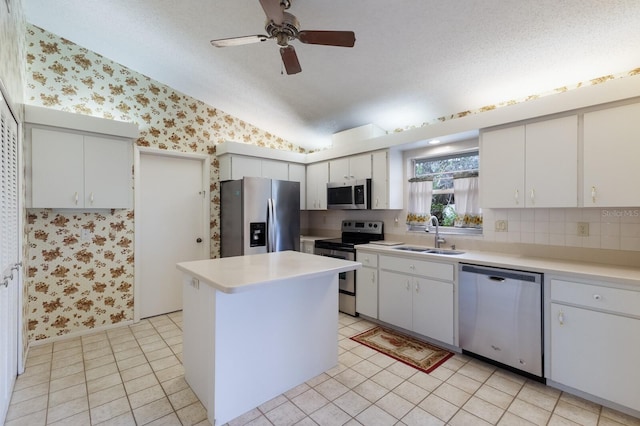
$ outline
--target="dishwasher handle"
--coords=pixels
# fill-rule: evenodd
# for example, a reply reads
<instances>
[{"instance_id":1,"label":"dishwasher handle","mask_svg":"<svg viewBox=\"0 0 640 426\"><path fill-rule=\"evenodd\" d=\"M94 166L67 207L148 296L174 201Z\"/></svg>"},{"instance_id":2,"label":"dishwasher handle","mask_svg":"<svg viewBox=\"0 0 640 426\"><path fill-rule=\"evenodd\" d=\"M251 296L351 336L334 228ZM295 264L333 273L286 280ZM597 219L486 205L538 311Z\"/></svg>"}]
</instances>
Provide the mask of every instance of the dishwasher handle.
<instances>
[{"instance_id":1,"label":"dishwasher handle","mask_svg":"<svg viewBox=\"0 0 640 426\"><path fill-rule=\"evenodd\" d=\"M489 267L467 264L460 264L460 271L488 276L492 281L503 281L507 279L511 279L536 283L541 283L541 274L537 273Z\"/></svg>"}]
</instances>

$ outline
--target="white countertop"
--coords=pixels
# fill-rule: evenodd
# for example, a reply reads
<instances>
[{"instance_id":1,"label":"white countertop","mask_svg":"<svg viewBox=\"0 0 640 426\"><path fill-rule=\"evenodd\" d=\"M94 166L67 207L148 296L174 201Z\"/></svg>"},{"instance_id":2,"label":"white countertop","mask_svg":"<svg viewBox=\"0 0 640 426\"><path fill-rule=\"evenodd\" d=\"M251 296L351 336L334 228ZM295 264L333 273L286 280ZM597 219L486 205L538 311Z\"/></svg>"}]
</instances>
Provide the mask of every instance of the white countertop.
<instances>
[{"instance_id":1,"label":"white countertop","mask_svg":"<svg viewBox=\"0 0 640 426\"><path fill-rule=\"evenodd\" d=\"M640 268L583 262L536 257L529 257L520 255L494 252L468 251L461 249L465 253L458 255L445 255L421 253L398 250L394 248L371 244L357 245L357 250L366 250L386 254L418 259L444 261L452 263L469 263L487 266L521 270L559 275L568 274L586 279L597 280L605 279L610 282L614 282L638 288L640 284ZM406 244L413 247L421 247L420 245ZM433 247L424 246L425 250Z\"/></svg>"},{"instance_id":2,"label":"white countertop","mask_svg":"<svg viewBox=\"0 0 640 426\"><path fill-rule=\"evenodd\" d=\"M227 293L235 293L249 290L278 281L293 279L304 279L339 273L360 268L361 263L293 251L285 251L271 253L183 262L177 264L178 269L212 286L217 290Z\"/></svg>"},{"instance_id":3,"label":"white countertop","mask_svg":"<svg viewBox=\"0 0 640 426\"><path fill-rule=\"evenodd\" d=\"M300 238L301 241L313 241L325 239L337 238L338 237L323 236L303 235L301 235Z\"/></svg>"}]
</instances>

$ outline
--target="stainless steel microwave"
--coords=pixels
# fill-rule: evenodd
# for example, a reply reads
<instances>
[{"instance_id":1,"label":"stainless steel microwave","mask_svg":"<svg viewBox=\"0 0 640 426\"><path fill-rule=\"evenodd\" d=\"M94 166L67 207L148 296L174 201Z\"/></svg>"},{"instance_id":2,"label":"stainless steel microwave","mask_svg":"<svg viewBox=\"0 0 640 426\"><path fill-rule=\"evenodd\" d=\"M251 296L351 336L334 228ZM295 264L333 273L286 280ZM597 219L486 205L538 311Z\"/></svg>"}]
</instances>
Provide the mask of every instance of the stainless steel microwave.
<instances>
[{"instance_id":1,"label":"stainless steel microwave","mask_svg":"<svg viewBox=\"0 0 640 426\"><path fill-rule=\"evenodd\" d=\"M345 210L354 209L371 209L371 179L363 179L361 180L352 180L341 182L335 182L327 183L327 209L341 209Z\"/></svg>"}]
</instances>

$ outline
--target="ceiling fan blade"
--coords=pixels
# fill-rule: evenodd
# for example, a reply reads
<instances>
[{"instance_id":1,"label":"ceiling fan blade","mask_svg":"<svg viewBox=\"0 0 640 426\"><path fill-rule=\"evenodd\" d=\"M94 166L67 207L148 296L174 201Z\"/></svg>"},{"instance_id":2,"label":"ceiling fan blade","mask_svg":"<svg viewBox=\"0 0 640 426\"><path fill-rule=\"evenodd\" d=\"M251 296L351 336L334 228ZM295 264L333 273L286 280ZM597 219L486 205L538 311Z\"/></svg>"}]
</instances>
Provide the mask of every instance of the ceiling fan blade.
<instances>
[{"instance_id":1,"label":"ceiling fan blade","mask_svg":"<svg viewBox=\"0 0 640 426\"><path fill-rule=\"evenodd\" d=\"M264 35L253 35L251 36L247 36L228 38L221 39L211 40L211 44L216 47L225 47L241 45L249 44L253 43L262 42L267 40L271 37Z\"/></svg>"},{"instance_id":2,"label":"ceiling fan blade","mask_svg":"<svg viewBox=\"0 0 640 426\"><path fill-rule=\"evenodd\" d=\"M298 73L302 71L297 55L293 46L288 46L286 47L281 47L280 52L283 62L286 71L289 75Z\"/></svg>"},{"instance_id":3,"label":"ceiling fan blade","mask_svg":"<svg viewBox=\"0 0 640 426\"><path fill-rule=\"evenodd\" d=\"M268 20L273 21L277 25L281 25L284 20L283 7L282 9L280 0L260 0L260 3L266 15Z\"/></svg>"},{"instance_id":4,"label":"ceiling fan blade","mask_svg":"<svg viewBox=\"0 0 640 426\"><path fill-rule=\"evenodd\" d=\"M353 47L355 43L355 34L351 31L306 31L304 30L299 32L298 38L302 43L332 46L349 47Z\"/></svg>"}]
</instances>

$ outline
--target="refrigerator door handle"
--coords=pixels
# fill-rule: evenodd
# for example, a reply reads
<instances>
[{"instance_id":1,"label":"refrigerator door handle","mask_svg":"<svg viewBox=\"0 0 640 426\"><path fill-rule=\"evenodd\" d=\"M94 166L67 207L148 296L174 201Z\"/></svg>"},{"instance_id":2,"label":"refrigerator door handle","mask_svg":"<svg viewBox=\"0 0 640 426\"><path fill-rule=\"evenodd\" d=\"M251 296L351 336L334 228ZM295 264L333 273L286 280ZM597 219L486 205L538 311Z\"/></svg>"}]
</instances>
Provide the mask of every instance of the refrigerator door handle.
<instances>
[{"instance_id":1,"label":"refrigerator door handle","mask_svg":"<svg viewBox=\"0 0 640 426\"><path fill-rule=\"evenodd\" d=\"M268 230L267 228L268 243L267 252L275 252L275 243L274 239L276 234L275 223L276 225L275 217L275 213L273 199L269 197L268 202L268 209L267 216Z\"/></svg>"}]
</instances>

